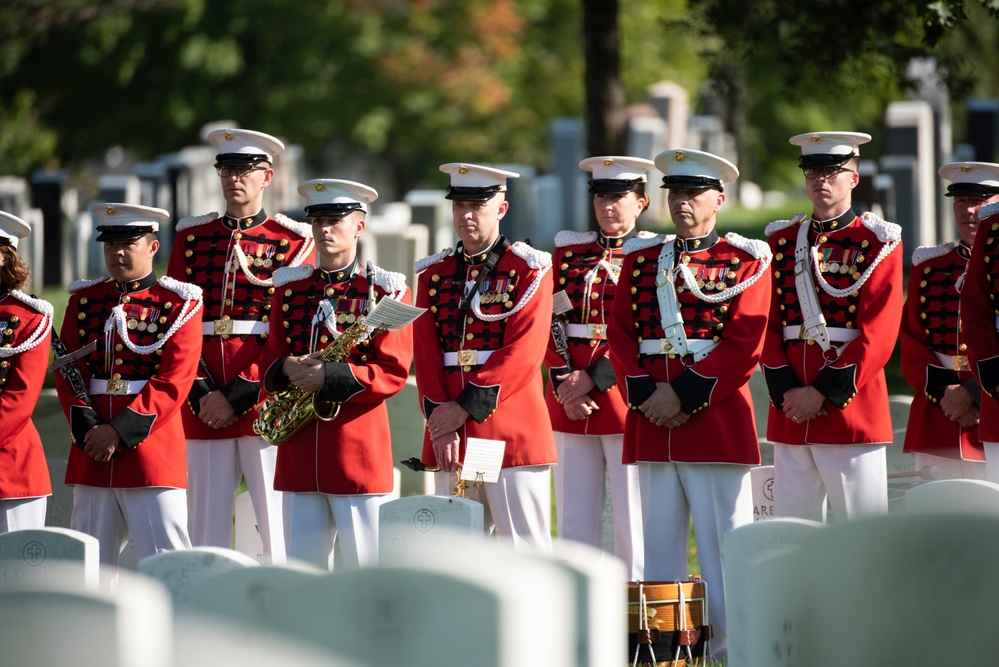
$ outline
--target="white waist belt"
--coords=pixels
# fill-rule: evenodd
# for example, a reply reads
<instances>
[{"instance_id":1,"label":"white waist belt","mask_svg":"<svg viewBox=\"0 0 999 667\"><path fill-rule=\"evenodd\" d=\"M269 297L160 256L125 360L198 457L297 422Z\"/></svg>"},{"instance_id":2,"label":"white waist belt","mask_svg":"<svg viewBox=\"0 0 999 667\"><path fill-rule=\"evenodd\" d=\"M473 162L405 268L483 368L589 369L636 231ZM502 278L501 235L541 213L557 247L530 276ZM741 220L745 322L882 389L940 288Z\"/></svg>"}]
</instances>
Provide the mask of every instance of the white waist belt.
<instances>
[{"instance_id":1,"label":"white waist belt","mask_svg":"<svg viewBox=\"0 0 999 667\"><path fill-rule=\"evenodd\" d=\"M492 354L493 350L461 350L456 352L445 352L443 355L443 362L444 366L471 366L482 365Z\"/></svg>"},{"instance_id":2,"label":"white waist belt","mask_svg":"<svg viewBox=\"0 0 999 667\"><path fill-rule=\"evenodd\" d=\"M258 335L269 331L269 324L266 322L247 320L216 320L203 322L203 335L207 336L228 334L235 335Z\"/></svg>"},{"instance_id":3,"label":"white waist belt","mask_svg":"<svg viewBox=\"0 0 999 667\"><path fill-rule=\"evenodd\" d=\"M860 335L860 331L856 329L848 329L840 327L826 327L830 342L847 343L852 341ZM801 326L785 326L783 329L783 337L790 340L800 339Z\"/></svg>"},{"instance_id":4,"label":"white waist belt","mask_svg":"<svg viewBox=\"0 0 999 667\"><path fill-rule=\"evenodd\" d=\"M601 340L606 340L606 324L566 324L566 336L573 338L577 338Z\"/></svg>"},{"instance_id":5,"label":"white waist belt","mask_svg":"<svg viewBox=\"0 0 999 667\"><path fill-rule=\"evenodd\" d=\"M642 341L639 346L639 353L647 355L658 355L675 354L675 351L667 339L648 339ZM717 345L713 340L703 339L687 339L687 346L688 352L693 355L694 361L699 361L707 356L710 351Z\"/></svg>"},{"instance_id":6,"label":"white waist belt","mask_svg":"<svg viewBox=\"0 0 999 667\"><path fill-rule=\"evenodd\" d=\"M969 367L968 357L965 355L959 355L953 356L937 352L933 352L944 367L955 371L970 370Z\"/></svg>"},{"instance_id":7,"label":"white waist belt","mask_svg":"<svg viewBox=\"0 0 999 667\"><path fill-rule=\"evenodd\" d=\"M89 383L90 394L95 395L103 394L108 395L131 395L138 394L147 383L145 380L135 380L113 379L109 380L99 379L91 379Z\"/></svg>"}]
</instances>

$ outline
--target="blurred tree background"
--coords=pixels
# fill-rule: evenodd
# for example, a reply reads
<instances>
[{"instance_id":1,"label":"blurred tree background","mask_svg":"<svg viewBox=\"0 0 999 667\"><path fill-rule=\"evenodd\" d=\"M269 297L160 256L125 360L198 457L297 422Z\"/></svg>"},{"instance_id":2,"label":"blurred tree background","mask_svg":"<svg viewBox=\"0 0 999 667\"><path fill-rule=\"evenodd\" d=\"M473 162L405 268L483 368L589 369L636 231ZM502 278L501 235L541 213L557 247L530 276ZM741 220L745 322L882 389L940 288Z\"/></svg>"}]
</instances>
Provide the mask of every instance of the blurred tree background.
<instances>
[{"instance_id":1,"label":"blurred tree background","mask_svg":"<svg viewBox=\"0 0 999 667\"><path fill-rule=\"evenodd\" d=\"M548 121L559 116L586 117L588 65L583 13L598 0L240 0L7 0L0 8L0 173L26 175L36 168L77 168L116 145L144 160L199 141L198 130L207 122L226 118L303 144L308 161L317 168L331 155L362 154L378 159L390 175L396 198L411 188L437 182L436 165L455 159L548 166ZM739 140L741 170L767 188L779 188L797 180L786 137L812 129L833 127L877 133L886 101L906 97L906 66L911 57L934 56L941 63L954 103L956 138L962 138L962 106L967 97L999 95L999 0L700 0L617 0L617 25L608 20L604 28L616 30L621 68L608 74L619 79L621 105L644 102L647 85L673 79L689 90L695 110L719 115Z\"/></svg>"}]
</instances>

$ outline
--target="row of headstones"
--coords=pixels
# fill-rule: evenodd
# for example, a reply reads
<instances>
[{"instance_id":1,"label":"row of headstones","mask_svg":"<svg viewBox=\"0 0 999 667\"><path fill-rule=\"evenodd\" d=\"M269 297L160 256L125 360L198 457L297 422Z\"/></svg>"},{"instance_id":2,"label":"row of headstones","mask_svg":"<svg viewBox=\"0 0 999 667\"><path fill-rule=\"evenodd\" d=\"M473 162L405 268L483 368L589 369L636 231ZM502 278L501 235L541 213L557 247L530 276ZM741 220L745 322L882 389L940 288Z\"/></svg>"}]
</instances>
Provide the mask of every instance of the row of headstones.
<instances>
[{"instance_id":1,"label":"row of headstones","mask_svg":"<svg viewBox=\"0 0 999 667\"><path fill-rule=\"evenodd\" d=\"M626 574L622 563L598 551L572 543L557 544L554 555L517 553L507 543L482 541L482 506L466 499L431 497L398 500L383 507L381 521L397 539L385 539L379 567L329 575L296 563L285 567L262 566L239 552L213 548L161 553L138 562L138 572L161 583L168 597L124 571L100 583L95 538L63 529L21 530L0 536L0 645L9 664L64 664L71 655L76 665L151 665L210 664L185 662L190 627L217 628L199 639L210 644L241 644L272 656L274 642L299 641L313 650L346 657L359 665L438 665L445 664L598 666L624 662L626 654ZM70 616L65 608L72 608L77 621L63 626L50 622ZM59 627L59 642L44 640L54 627ZM100 638L92 653L85 639L90 635ZM141 617L142 630L131 625Z\"/></svg>"}]
</instances>

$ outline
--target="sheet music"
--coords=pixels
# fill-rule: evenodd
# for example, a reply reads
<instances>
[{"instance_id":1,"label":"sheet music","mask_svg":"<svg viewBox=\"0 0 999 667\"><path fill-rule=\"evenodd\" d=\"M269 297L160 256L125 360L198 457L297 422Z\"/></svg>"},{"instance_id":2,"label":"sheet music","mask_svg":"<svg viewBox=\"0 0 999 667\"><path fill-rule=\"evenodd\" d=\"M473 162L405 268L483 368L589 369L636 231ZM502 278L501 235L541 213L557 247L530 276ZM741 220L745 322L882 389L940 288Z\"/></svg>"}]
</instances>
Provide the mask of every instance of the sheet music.
<instances>
[{"instance_id":1,"label":"sheet music","mask_svg":"<svg viewBox=\"0 0 999 667\"><path fill-rule=\"evenodd\" d=\"M365 320L365 325L370 329L397 330L403 328L417 319L426 309L408 305L391 298L383 298L368 315Z\"/></svg>"},{"instance_id":2,"label":"sheet music","mask_svg":"<svg viewBox=\"0 0 999 667\"><path fill-rule=\"evenodd\" d=\"M483 439L479 438L468 438L461 473L461 479L471 482L478 480L493 483L497 482L502 465L505 449L505 441Z\"/></svg>"}]
</instances>

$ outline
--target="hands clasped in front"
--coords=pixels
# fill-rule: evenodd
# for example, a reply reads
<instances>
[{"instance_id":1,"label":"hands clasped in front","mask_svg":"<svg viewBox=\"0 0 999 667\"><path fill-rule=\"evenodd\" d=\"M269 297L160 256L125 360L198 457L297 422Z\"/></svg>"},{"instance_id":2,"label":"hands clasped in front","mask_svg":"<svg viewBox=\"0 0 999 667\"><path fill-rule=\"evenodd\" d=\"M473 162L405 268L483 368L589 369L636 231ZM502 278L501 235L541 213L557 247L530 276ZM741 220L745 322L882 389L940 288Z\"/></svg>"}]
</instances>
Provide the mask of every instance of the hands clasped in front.
<instances>
[{"instance_id":1,"label":"hands clasped in front","mask_svg":"<svg viewBox=\"0 0 999 667\"><path fill-rule=\"evenodd\" d=\"M654 425L671 429L680 427L690 419L690 415L682 410L680 399L668 383L656 382L656 391L638 408Z\"/></svg>"},{"instance_id":2,"label":"hands clasped in front","mask_svg":"<svg viewBox=\"0 0 999 667\"><path fill-rule=\"evenodd\" d=\"M557 392L557 396L569 419L576 421L586 419L595 411L599 409L598 403L589 396L589 392L596 386L587 372L573 371L556 377L560 382Z\"/></svg>"},{"instance_id":3,"label":"hands clasped in front","mask_svg":"<svg viewBox=\"0 0 999 667\"><path fill-rule=\"evenodd\" d=\"M427 421L427 425L438 466L442 472L456 472L460 459L460 439L457 432L469 417L469 413L454 401L447 401L434 409Z\"/></svg>"}]
</instances>

